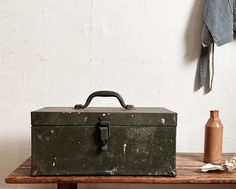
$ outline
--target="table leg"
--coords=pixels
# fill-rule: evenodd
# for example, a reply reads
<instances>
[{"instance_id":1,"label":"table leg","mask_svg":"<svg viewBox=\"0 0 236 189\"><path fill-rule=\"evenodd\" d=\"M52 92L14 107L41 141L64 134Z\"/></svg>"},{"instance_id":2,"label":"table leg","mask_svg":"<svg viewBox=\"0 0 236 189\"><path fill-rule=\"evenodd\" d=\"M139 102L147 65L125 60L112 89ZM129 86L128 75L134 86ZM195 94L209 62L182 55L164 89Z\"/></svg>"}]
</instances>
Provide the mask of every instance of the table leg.
<instances>
[{"instance_id":1,"label":"table leg","mask_svg":"<svg viewBox=\"0 0 236 189\"><path fill-rule=\"evenodd\" d=\"M68 184L58 183L57 185L57 189L77 189L77 183L72 183Z\"/></svg>"}]
</instances>

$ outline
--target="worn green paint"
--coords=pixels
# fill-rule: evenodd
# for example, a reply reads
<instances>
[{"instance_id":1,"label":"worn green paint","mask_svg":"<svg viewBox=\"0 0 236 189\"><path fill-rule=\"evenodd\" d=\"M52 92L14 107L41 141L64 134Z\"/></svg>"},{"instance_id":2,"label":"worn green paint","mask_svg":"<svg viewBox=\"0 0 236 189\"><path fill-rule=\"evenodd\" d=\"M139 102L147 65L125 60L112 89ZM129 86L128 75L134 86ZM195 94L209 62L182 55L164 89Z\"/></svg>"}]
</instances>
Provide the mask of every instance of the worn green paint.
<instances>
[{"instance_id":1,"label":"worn green paint","mask_svg":"<svg viewBox=\"0 0 236 189\"><path fill-rule=\"evenodd\" d=\"M32 168L31 175L35 176L42 175L151 175L176 176L175 164L176 152L176 132L177 114L168 110L161 108L138 108L135 110L126 110L119 108L87 108L84 110L75 110L72 108L46 108L32 112ZM101 123L104 121L110 123L107 135L104 128L104 132L101 136ZM104 145L102 139L106 140L108 135L107 145L107 149L101 149Z\"/></svg>"}]
</instances>

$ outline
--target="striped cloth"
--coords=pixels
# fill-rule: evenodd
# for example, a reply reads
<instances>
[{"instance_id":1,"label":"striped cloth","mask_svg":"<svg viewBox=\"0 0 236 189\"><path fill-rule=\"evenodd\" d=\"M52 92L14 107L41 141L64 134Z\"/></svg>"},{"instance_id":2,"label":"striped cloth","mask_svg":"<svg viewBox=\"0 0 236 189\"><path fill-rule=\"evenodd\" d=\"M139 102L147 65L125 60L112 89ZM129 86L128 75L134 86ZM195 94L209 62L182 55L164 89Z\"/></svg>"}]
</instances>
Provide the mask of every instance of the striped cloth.
<instances>
[{"instance_id":1,"label":"striped cloth","mask_svg":"<svg viewBox=\"0 0 236 189\"><path fill-rule=\"evenodd\" d=\"M204 11L204 26L202 34L202 47L200 59L200 85L205 87L209 92L212 88L214 73L214 44L221 46L234 40L233 39L234 31L236 31L236 0L206 0Z\"/></svg>"}]
</instances>

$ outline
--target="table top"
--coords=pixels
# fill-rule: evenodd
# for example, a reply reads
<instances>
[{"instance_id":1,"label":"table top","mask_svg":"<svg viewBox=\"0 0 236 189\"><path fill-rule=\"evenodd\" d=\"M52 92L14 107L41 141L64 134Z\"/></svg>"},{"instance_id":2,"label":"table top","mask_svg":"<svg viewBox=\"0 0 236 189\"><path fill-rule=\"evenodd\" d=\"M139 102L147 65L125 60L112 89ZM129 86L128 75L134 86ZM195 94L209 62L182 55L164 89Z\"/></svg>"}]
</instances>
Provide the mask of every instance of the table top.
<instances>
[{"instance_id":1,"label":"table top","mask_svg":"<svg viewBox=\"0 0 236 189\"><path fill-rule=\"evenodd\" d=\"M216 183L225 184L236 184L236 169L231 172L223 172L217 171L206 173L202 173L199 168L206 163L203 162L203 153L177 153L176 163L177 175L176 177L147 176L40 176L34 177L30 176L31 164L31 159L29 158L24 162L5 179L5 183L18 184L49 183L137 183L174 184L212 184ZM223 160L232 158L235 154L229 153L223 155Z\"/></svg>"}]
</instances>

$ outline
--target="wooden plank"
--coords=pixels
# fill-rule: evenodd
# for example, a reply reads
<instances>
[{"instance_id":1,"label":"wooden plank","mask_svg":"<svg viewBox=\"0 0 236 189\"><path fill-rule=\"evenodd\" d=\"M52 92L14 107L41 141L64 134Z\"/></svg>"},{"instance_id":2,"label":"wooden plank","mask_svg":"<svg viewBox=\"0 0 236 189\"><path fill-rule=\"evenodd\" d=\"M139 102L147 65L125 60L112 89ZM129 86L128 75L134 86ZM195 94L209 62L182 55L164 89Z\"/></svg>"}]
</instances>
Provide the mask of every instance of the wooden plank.
<instances>
[{"instance_id":1,"label":"wooden plank","mask_svg":"<svg viewBox=\"0 0 236 189\"><path fill-rule=\"evenodd\" d=\"M175 184L215 184L213 183L222 184L236 184L236 171L230 172L231 173L223 172L216 172L204 173L200 172L199 167L204 166L203 159L203 154L199 153L177 153L177 175L175 178L171 177L149 176L42 176L32 177L30 176L31 162L30 158L28 159L22 164L5 179L5 183L20 183L24 184L29 183L29 184L36 183L58 183L62 184L81 183L149 183L164 184L162 183ZM232 158L234 154L224 154L223 158L224 160Z\"/></svg>"}]
</instances>

